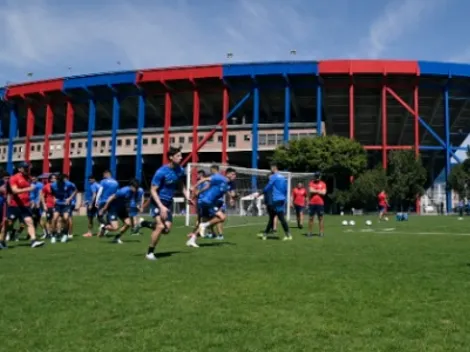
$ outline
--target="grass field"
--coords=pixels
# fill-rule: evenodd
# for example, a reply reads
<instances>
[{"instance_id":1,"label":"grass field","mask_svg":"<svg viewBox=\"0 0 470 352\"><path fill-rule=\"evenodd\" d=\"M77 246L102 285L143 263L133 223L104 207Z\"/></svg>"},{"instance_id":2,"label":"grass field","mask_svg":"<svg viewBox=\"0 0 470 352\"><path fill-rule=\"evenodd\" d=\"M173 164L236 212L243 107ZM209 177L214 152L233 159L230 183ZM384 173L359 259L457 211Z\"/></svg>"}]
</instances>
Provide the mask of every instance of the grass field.
<instances>
[{"instance_id":1,"label":"grass field","mask_svg":"<svg viewBox=\"0 0 470 352\"><path fill-rule=\"evenodd\" d=\"M190 249L184 246L187 230L181 227L181 221L170 235L164 237L158 250L160 261L151 262L144 259L149 236L125 237L125 245L111 245L110 240L77 238L66 244L56 244L33 250L19 243L0 253L0 283L4 300L0 312L0 351L94 352L169 351L361 351L470 351L470 219L459 221L454 217L414 217L405 223L389 222L369 227L373 232L366 232L362 217L354 228L340 226L340 217L327 218L327 237L309 239L302 236L300 230L293 229L294 241L284 242L276 240L262 241L255 238L260 226L227 228L225 241L201 240L201 249ZM77 218L77 233L84 233L84 219Z\"/></svg>"}]
</instances>

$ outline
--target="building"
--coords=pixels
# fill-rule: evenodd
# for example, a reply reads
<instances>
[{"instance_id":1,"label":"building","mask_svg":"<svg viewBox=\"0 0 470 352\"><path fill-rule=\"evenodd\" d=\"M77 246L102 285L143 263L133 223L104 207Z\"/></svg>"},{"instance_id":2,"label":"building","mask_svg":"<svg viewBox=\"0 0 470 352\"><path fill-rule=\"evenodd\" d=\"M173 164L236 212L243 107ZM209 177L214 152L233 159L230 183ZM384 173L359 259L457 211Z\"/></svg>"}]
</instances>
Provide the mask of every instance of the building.
<instances>
[{"instance_id":1,"label":"building","mask_svg":"<svg viewBox=\"0 0 470 352\"><path fill-rule=\"evenodd\" d=\"M146 179L160 163L165 161L165 152L171 144L181 144L188 155L185 161L218 161L256 168L265 167L266 157L275 146L290 139L312 135L337 134L358 140L369 153L372 161L378 161L387 168L387 151L401 149L415 150L422 157L431 181L444 169L445 179L450 171L451 158L460 161L455 152L467 149L462 143L469 133L470 109L468 102L470 90L470 65L408 61L349 60L255 63L149 69L139 71L106 73L10 85L0 90L2 96L0 161L11 171L16 160L31 160L36 168L42 171L62 169L81 185L87 175L108 168L121 180L133 176ZM451 193L446 193L446 206L451 207Z\"/></svg>"}]
</instances>

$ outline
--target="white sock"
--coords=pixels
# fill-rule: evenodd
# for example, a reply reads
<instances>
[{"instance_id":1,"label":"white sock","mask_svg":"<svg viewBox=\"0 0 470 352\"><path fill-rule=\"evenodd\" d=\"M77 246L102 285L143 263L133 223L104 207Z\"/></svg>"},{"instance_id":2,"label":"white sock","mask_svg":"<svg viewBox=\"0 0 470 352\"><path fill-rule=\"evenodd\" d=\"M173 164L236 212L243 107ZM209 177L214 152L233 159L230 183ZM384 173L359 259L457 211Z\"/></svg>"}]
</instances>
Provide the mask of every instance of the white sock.
<instances>
[{"instance_id":1,"label":"white sock","mask_svg":"<svg viewBox=\"0 0 470 352\"><path fill-rule=\"evenodd\" d=\"M204 222L206 223L202 223L201 226L205 228L206 228L211 225L210 224L209 222Z\"/></svg>"}]
</instances>

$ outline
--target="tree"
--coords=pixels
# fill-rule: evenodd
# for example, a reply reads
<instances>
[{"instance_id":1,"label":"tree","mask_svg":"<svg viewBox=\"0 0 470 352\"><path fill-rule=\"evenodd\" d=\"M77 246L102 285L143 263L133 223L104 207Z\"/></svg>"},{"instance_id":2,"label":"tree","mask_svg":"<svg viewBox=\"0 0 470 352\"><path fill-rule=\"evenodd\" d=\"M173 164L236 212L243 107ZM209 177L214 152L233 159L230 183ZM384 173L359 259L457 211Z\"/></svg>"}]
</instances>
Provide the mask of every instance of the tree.
<instances>
[{"instance_id":1,"label":"tree","mask_svg":"<svg viewBox=\"0 0 470 352\"><path fill-rule=\"evenodd\" d=\"M468 186L470 182L470 174L467 170L465 163L462 164L458 164L453 167L449 175L448 181L448 185L458 194L461 199L468 197Z\"/></svg>"},{"instance_id":2,"label":"tree","mask_svg":"<svg viewBox=\"0 0 470 352\"><path fill-rule=\"evenodd\" d=\"M404 204L410 205L414 203L416 199L424 194L424 186L427 179L426 170L423 166L420 158L416 158L414 151L406 151L391 151L389 155L388 181L391 198L397 201L402 209Z\"/></svg>"},{"instance_id":3,"label":"tree","mask_svg":"<svg viewBox=\"0 0 470 352\"><path fill-rule=\"evenodd\" d=\"M383 190L387 190L387 176L385 171L381 166L374 169L366 171L357 178L351 186L350 194L351 206L362 208L371 208L376 206L377 202L377 195Z\"/></svg>"},{"instance_id":4,"label":"tree","mask_svg":"<svg viewBox=\"0 0 470 352\"><path fill-rule=\"evenodd\" d=\"M367 167L367 155L361 144L356 141L339 136L331 135L290 141L288 144L280 146L275 150L273 155L272 160L278 163L280 167L291 171L304 172L310 172L319 171L328 176L332 176L338 179L360 174Z\"/></svg>"}]
</instances>

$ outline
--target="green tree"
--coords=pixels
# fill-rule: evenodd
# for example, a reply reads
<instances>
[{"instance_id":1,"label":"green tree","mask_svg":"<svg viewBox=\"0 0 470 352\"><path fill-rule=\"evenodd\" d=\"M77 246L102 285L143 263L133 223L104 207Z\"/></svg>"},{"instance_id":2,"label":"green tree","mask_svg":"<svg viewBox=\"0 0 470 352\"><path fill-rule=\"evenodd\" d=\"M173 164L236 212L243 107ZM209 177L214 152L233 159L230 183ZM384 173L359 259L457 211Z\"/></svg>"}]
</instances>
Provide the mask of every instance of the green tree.
<instances>
[{"instance_id":1,"label":"green tree","mask_svg":"<svg viewBox=\"0 0 470 352\"><path fill-rule=\"evenodd\" d=\"M350 191L350 196L351 206L363 208L371 208L376 206L377 202L377 195L383 190L387 190L387 176L385 171L381 166L374 169L366 171L357 178L352 185Z\"/></svg>"},{"instance_id":2,"label":"green tree","mask_svg":"<svg viewBox=\"0 0 470 352\"><path fill-rule=\"evenodd\" d=\"M356 141L338 136L332 135L327 136L294 140L285 145L279 146L274 152L272 160L278 163L280 167L293 171L302 172L308 172L319 171L330 177L334 177L338 179L360 174L367 167L367 155L361 144Z\"/></svg>"},{"instance_id":3,"label":"green tree","mask_svg":"<svg viewBox=\"0 0 470 352\"><path fill-rule=\"evenodd\" d=\"M420 158L416 158L414 151L393 151L389 153L388 182L391 198L395 200L399 205L402 210L404 205L409 206L415 202L417 198L424 194L424 186L427 179L426 170L423 166Z\"/></svg>"},{"instance_id":4,"label":"green tree","mask_svg":"<svg viewBox=\"0 0 470 352\"><path fill-rule=\"evenodd\" d=\"M467 170L465 163L463 163L454 166L451 170L448 180L448 185L458 194L460 198L464 198L468 196L468 191L467 189L470 182L470 174ZM469 159L465 160L466 161Z\"/></svg>"}]
</instances>

